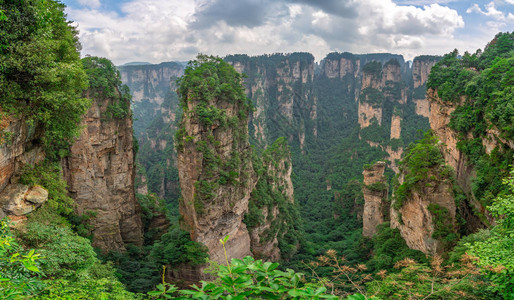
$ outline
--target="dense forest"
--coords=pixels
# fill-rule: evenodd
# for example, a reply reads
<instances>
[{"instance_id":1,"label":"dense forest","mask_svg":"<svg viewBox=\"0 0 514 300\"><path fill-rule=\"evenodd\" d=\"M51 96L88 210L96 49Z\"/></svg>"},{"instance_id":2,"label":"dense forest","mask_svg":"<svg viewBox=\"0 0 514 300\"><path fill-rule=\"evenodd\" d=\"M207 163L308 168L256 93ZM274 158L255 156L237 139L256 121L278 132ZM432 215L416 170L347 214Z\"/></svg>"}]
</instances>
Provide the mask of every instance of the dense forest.
<instances>
[{"instance_id":1,"label":"dense forest","mask_svg":"<svg viewBox=\"0 0 514 300\"><path fill-rule=\"evenodd\" d=\"M218 57L201 55L184 66L178 63L118 67L106 58L87 56L81 59L77 30L67 21L63 3L51 0L34 1L5 1L0 3L0 227L0 296L12 299L514 299L514 33L500 33L482 50L461 54L456 50L441 57L421 56L407 64L400 55L331 53L318 65L310 53ZM149 75L161 72L159 84L139 83L129 77L146 68ZM370 215L373 220L371 234L362 233ZM423 212L422 230L412 230ZM370 211L371 200L378 203L379 211ZM412 66L432 70L425 75ZM133 92L143 90L143 99Z\"/></svg>"}]
</instances>

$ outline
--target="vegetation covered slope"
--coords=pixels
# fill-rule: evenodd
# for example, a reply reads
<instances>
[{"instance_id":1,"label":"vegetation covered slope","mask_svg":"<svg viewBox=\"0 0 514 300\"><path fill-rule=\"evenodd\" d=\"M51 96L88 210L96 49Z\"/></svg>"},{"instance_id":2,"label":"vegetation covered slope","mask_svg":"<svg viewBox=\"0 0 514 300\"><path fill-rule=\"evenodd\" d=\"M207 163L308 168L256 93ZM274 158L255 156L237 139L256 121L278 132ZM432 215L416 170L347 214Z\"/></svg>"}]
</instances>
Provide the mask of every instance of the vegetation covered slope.
<instances>
[{"instance_id":1,"label":"vegetation covered slope","mask_svg":"<svg viewBox=\"0 0 514 300\"><path fill-rule=\"evenodd\" d=\"M10 115L23 116L32 126L41 126L45 129L42 141L49 155L55 156L59 150L66 149L73 137L77 136L79 132L77 125L89 106L89 100L82 97L82 92L87 86L87 78L79 59L77 30L69 25L63 12L65 5L51 0L42 1L3 1L0 5L2 16L0 20L0 71L0 105L3 117Z\"/></svg>"},{"instance_id":2,"label":"vegetation covered slope","mask_svg":"<svg viewBox=\"0 0 514 300\"><path fill-rule=\"evenodd\" d=\"M477 173L472 185L472 195L484 205L489 205L496 195L503 192L505 188L500 181L508 175L509 167L513 162L514 150L514 91L514 33L500 33L487 45L483 52L479 49L473 54L465 53L460 59L456 50L444 56L443 60L434 66L427 83L427 87L436 91L439 98L445 103L458 103L456 110L452 113L449 127L458 133L458 150L465 154ZM493 143L492 149L486 149L487 140Z\"/></svg>"}]
</instances>

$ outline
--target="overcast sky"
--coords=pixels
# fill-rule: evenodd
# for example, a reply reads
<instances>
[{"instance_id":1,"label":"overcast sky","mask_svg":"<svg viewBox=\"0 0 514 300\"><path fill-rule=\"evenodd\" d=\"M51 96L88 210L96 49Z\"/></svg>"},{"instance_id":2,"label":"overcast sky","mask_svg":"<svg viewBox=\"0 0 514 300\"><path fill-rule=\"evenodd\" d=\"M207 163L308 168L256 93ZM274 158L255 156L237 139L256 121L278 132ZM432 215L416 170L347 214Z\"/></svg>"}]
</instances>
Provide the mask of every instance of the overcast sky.
<instances>
[{"instance_id":1,"label":"overcast sky","mask_svg":"<svg viewBox=\"0 0 514 300\"><path fill-rule=\"evenodd\" d=\"M156 63L167 61L187 61L202 53L222 56L240 53L252 55L281 52L285 53L302 51L313 53L318 62L332 51L359 53L389 52L403 54L408 61L421 54L443 54L455 49L473 52L491 40L498 31L514 31L514 0L479 1L475 0L443 0L437 1L415 0L61 0L67 7L68 18L79 28L83 55L88 54L110 58L116 65L137 61Z\"/></svg>"}]
</instances>

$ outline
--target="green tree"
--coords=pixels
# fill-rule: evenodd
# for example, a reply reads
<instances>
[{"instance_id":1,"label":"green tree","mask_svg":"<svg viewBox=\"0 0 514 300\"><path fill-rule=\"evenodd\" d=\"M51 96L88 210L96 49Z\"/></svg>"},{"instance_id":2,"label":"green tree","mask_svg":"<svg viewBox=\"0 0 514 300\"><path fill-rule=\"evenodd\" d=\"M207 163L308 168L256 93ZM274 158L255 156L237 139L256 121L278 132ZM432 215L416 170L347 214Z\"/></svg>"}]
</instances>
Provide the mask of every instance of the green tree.
<instances>
[{"instance_id":1,"label":"green tree","mask_svg":"<svg viewBox=\"0 0 514 300\"><path fill-rule=\"evenodd\" d=\"M78 124L89 105L89 100L82 97L82 93L87 87L87 78L79 59L77 30L67 21L64 12L64 5L55 0L27 1L1 1L0 8L3 12L0 27L0 106L3 113L12 114L25 117L29 125L42 127L44 131L42 141L46 148L49 155L66 154L61 150L66 149L72 139L79 134Z\"/></svg>"},{"instance_id":2,"label":"green tree","mask_svg":"<svg viewBox=\"0 0 514 300\"><path fill-rule=\"evenodd\" d=\"M509 177L504 180L504 184L508 186L508 192L497 197L494 202L488 209L497 221L496 226L491 229L489 238L484 241L478 241L471 245L469 253L479 258L477 264L483 268L488 276L494 284L491 288L501 293L505 299L514 299L514 169L512 170Z\"/></svg>"}]
</instances>

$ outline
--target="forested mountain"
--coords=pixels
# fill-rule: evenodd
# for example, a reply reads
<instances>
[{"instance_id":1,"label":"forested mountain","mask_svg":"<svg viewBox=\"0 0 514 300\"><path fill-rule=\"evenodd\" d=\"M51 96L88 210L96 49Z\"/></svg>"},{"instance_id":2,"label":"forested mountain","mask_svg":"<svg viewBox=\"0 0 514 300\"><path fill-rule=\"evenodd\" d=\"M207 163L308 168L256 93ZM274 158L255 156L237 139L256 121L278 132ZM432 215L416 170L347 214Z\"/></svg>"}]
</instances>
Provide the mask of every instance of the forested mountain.
<instances>
[{"instance_id":1,"label":"forested mountain","mask_svg":"<svg viewBox=\"0 0 514 300\"><path fill-rule=\"evenodd\" d=\"M443 56L417 56L411 63L394 54L330 53L318 64L310 53L275 54L258 56L232 55L224 58L202 55L188 63L129 64L116 68L109 59L87 56L80 60L77 30L67 21L63 5L56 1L0 1L0 259L0 298L13 299L151 299L159 298L248 299L514 299L514 168L514 33L500 33L482 50L460 55L456 50Z\"/></svg>"},{"instance_id":2,"label":"forested mountain","mask_svg":"<svg viewBox=\"0 0 514 300\"><path fill-rule=\"evenodd\" d=\"M255 108L250 117L249 130L250 141L258 149L264 149L279 137L285 137L292 150L294 193L308 227L306 235L298 238L307 243L303 250L308 257L322 254L327 248L348 249L348 243L357 243L362 220L363 197L360 186L363 165L386 158L389 162L387 174L390 182L405 146L421 136L417 130L428 130L429 103L424 96L426 80L431 67L441 58L429 56L418 57L410 64L404 62L403 57L391 54L354 55L349 53L330 53L320 64L316 64L312 55L305 53L295 53L251 57L244 55L229 56L224 59L245 75L245 89ZM178 197L176 161L170 134L177 129L177 117L180 113L175 92L176 85L174 81L181 71L179 64L168 64L120 67L122 77L132 90L134 97L134 114L145 117L135 120L136 128L148 128L140 141L144 154L139 156L139 163L142 167L139 173L149 190L164 197L171 207L176 206ZM170 80L167 86L163 83L167 75Z\"/></svg>"}]
</instances>

